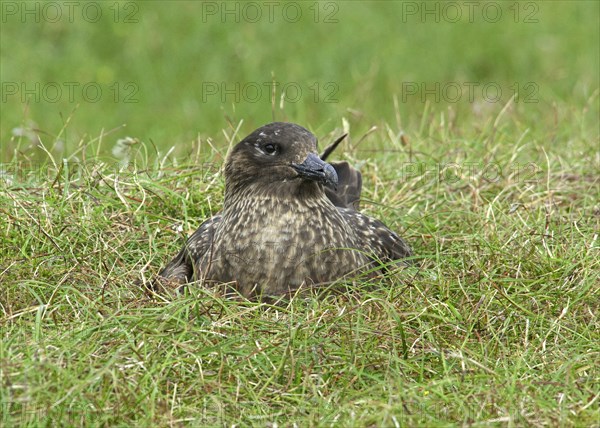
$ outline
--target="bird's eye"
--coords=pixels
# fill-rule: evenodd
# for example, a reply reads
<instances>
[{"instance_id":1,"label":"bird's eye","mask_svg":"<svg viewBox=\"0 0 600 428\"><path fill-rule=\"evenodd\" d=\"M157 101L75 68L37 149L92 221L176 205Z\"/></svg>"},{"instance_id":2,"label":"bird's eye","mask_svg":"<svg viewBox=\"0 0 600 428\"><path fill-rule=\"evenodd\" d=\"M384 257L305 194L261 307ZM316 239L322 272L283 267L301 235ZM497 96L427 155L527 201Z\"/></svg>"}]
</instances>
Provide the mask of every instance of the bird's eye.
<instances>
[{"instance_id":1,"label":"bird's eye","mask_svg":"<svg viewBox=\"0 0 600 428\"><path fill-rule=\"evenodd\" d=\"M278 146L274 144L267 144L263 146L263 151L267 154L271 155L275 155L278 151Z\"/></svg>"}]
</instances>

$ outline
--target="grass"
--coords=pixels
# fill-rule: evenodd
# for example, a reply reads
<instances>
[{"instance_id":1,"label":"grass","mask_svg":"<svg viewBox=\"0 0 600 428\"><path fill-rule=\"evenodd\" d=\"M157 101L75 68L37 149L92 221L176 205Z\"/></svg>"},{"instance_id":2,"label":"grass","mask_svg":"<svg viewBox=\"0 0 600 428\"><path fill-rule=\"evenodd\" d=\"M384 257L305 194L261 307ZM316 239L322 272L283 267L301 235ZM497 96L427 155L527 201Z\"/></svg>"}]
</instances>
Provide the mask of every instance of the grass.
<instances>
[{"instance_id":1,"label":"grass","mask_svg":"<svg viewBox=\"0 0 600 428\"><path fill-rule=\"evenodd\" d=\"M124 66L144 88L156 78L165 84L135 105L115 104L115 110L82 104L76 109L33 102L27 107L11 99L2 105L0 192L0 426L181 426L600 426L599 264L600 192L598 50L594 30L596 2L575 7L558 1L556 13L541 5L538 26L515 25L505 37L487 25L407 25L407 38L394 42L415 64L391 56L369 75L364 74L375 57L385 58L391 48L373 40L395 20L391 13L375 12L359 2L354 10L341 3L336 42L356 43L356 50L346 52L324 38L329 28L300 23L297 28L314 30L297 52L302 59L321 48L311 65L292 59L275 67L291 81L341 75L339 104L254 105L188 104L196 83L184 94L189 71L180 71L192 47L185 42L173 61L151 68L154 51ZM220 170L227 148L272 116L308 125L325 143L346 130L350 136L336 155L362 168L364 212L381 219L411 243L418 258L416 266L376 280L297 296L284 305L225 300L212 290L194 286L178 298L147 294L134 283L153 274L180 249L185 237L222 206L223 182ZM31 25L15 43L28 43L46 31L61 39L62 63L49 57L40 67L33 67L33 55L17 48L13 62L2 60L2 81L9 81L20 68L28 82L51 75L100 71L99 58L104 55L106 67L117 69L125 54L119 42L91 54L89 64L74 65L95 42L73 35L64 22L55 26ZM538 104L507 96L497 103L468 102L402 101L395 70L411 70L430 85L465 75L463 81L536 82L540 88ZM130 28L131 37L163 52L190 18L191 2L169 16L158 1L154 9L142 8L140 26ZM198 37L259 40L291 27L261 24L239 26L197 25L189 30ZM227 82L257 80L265 46L255 45L255 55L237 71L229 69L225 53L198 67L208 73L221 73ZM123 37L123 28L74 22L87 38L112 29L106 39ZM462 37L489 40L464 51L458 65L450 47ZM548 42L541 52L528 45L509 52L521 35ZM362 18L382 23L373 33L355 31ZM132 118L133 126L111 132L120 114ZM169 37L149 30L162 13ZM10 22L2 27L2 47L14 28L24 28ZM273 40L272 55L286 53L282 39ZM11 129L27 127L28 119L38 123L23 136ZM413 44L432 46L423 55ZM191 124L206 110L202 125ZM441 36L448 44L434 45ZM433 57L438 67L427 67Z\"/></svg>"},{"instance_id":2,"label":"grass","mask_svg":"<svg viewBox=\"0 0 600 428\"><path fill-rule=\"evenodd\" d=\"M508 148L504 143L521 121L516 110L497 125L485 127L478 135L457 137L433 115L426 134L409 137L411 152L429 151L423 167L432 172L439 165L431 159L449 159L462 165L493 154L497 165L509 165L517 152L547 157L545 163L523 175L511 171L491 181L482 176L394 174L394 164L368 160L364 166L366 210L402 232L421 259L418 270L398 272L379 284L313 296L298 296L284 307L224 300L208 290L192 287L186 296L172 300L148 296L133 284L142 274L148 276L179 250L183 238L221 205L223 183L218 171L198 168L199 162L118 173L111 164L96 163L74 170L46 165L49 180L29 179L6 186L2 194L2 317L3 425L47 422L80 425L169 425L189 422L195 425L395 425L468 424L592 426L598 422L598 408L598 182L590 167L594 156L591 144L577 159L547 154L534 142ZM394 152L402 143L390 139L385 131L377 131L369 137L383 142ZM572 122L583 121L581 113L572 111ZM431 142L443 138L448 143L431 148ZM351 134L349 147L361 137ZM218 146L227 146L229 140L223 136ZM350 150L345 156L361 158Z\"/></svg>"},{"instance_id":3,"label":"grass","mask_svg":"<svg viewBox=\"0 0 600 428\"><path fill-rule=\"evenodd\" d=\"M17 145L12 132L13 128L38 129L55 136L71 118L55 154L66 158L76 150L78 142L104 135L114 141L129 135L154 143L163 150L175 145L175 153L182 157L198 134L205 138L217 136L229 124L244 120L250 130L275 119L303 123L324 134L338 125L344 116L361 132L366 132L373 124L396 123L396 111L402 115L402 130L416 130L425 100L435 105L452 104L460 118L487 96L504 106L517 90L531 103L531 119L538 104L569 101L582 106L598 88L598 3L593 1L524 2L515 18L514 3L501 4L501 21L494 23L482 16L483 2L469 23L467 7L462 9L463 19L453 23L449 14L410 15L405 8L416 3L379 1L374 9L369 2L321 2L317 19L313 3L300 3L303 17L296 23L288 23L281 6L271 21L265 8L258 23L246 22L244 13L222 17L207 14L206 9L192 1L179 1L177 11L166 1L120 3L122 13L115 19L115 4L105 5L98 22L91 23L82 16L83 7L77 6L71 23L65 5L61 21L45 22L42 13L22 16L25 5L2 21L0 74L3 83L0 160L11 160ZM132 23L124 22L127 4L139 6ZM30 147L21 144L19 148L30 156L37 155L35 138ZM334 3L339 7L329 23L325 18ZM269 81L276 84L274 109ZM526 15L534 4L539 8L528 21ZM457 96L454 84L459 86L460 101L452 102ZM374 23L368 31L362 31L367 23ZM473 87L470 103L469 84Z\"/></svg>"}]
</instances>

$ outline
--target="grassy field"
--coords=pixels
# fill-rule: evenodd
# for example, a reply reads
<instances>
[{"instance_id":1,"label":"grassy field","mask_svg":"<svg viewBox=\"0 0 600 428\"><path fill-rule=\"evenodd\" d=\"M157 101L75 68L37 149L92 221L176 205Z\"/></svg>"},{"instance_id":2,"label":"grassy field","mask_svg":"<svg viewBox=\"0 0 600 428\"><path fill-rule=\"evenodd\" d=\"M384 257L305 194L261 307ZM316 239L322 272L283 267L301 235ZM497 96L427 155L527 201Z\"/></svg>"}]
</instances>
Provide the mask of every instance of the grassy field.
<instances>
[{"instance_id":1,"label":"grassy field","mask_svg":"<svg viewBox=\"0 0 600 428\"><path fill-rule=\"evenodd\" d=\"M272 16L266 3L178 2L63 3L1 2L0 243L0 426L600 426L600 259L599 4L595 2L487 2L464 3L384 2L308 2L272 3ZM224 183L220 169L229 147L257 127L273 119L294 121L311 129L325 144L345 131L350 135L336 155L362 169L364 210L396 230L415 248L417 266L389 273L387 277L302 295L279 305L226 300L199 285L178 297L152 295L134 284L155 274L180 248L186 237L221 207Z\"/></svg>"}]
</instances>

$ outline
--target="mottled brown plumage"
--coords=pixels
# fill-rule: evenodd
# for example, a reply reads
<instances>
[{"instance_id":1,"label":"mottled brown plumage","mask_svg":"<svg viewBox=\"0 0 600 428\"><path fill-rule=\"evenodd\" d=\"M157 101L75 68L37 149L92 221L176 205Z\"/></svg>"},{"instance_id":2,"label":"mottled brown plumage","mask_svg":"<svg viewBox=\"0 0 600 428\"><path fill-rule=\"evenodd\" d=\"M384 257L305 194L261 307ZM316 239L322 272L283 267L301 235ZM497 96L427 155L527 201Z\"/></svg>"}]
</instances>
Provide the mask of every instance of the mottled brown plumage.
<instances>
[{"instance_id":1,"label":"mottled brown plumage","mask_svg":"<svg viewBox=\"0 0 600 428\"><path fill-rule=\"evenodd\" d=\"M358 210L362 181L360 173L345 162L328 163L324 161L339 141L335 143L319 157L316 153L316 137L300 126L289 123L271 123L256 130L234 147L225 164L225 196L223 211L204 222L188 240L183 249L159 274L159 282L182 284L198 279L208 282L227 283L246 297L280 296L294 291L303 286L326 284L373 267L374 263L393 261L409 257L411 252L407 244L380 221L361 214Z\"/></svg>"}]
</instances>

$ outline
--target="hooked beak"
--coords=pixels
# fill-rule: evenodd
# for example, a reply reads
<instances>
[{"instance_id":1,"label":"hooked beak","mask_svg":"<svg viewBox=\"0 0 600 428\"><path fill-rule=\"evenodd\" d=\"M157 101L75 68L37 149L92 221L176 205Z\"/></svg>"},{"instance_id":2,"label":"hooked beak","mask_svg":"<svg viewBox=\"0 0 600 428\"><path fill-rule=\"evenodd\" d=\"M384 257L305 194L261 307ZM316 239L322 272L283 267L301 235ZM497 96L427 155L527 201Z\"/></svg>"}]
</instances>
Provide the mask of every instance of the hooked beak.
<instances>
[{"instance_id":1,"label":"hooked beak","mask_svg":"<svg viewBox=\"0 0 600 428\"><path fill-rule=\"evenodd\" d=\"M325 162L313 153L309 153L306 159L300 164L292 163L292 167L296 170L300 177L311 180L323 183L337 188L338 180L338 176L333 166Z\"/></svg>"}]
</instances>

